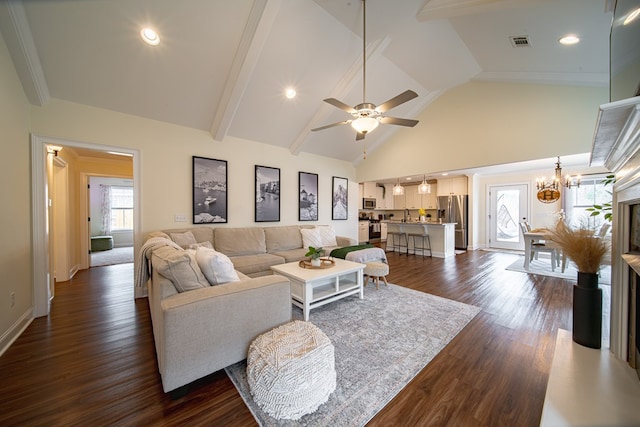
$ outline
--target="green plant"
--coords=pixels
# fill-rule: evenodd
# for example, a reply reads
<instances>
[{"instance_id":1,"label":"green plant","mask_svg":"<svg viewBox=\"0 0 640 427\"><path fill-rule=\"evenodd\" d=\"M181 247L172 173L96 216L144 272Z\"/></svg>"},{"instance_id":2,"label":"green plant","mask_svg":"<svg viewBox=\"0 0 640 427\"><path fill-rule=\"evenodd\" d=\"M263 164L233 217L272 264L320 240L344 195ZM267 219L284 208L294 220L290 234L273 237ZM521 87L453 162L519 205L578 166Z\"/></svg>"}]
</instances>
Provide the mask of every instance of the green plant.
<instances>
[{"instance_id":1,"label":"green plant","mask_svg":"<svg viewBox=\"0 0 640 427\"><path fill-rule=\"evenodd\" d=\"M585 210L591 212L591 217L597 216L603 214L605 220L612 222L612 202L608 202L601 204L595 204L591 207ZM603 182L604 186L615 183L615 175L607 175ZM606 191L611 195L612 195L612 191Z\"/></svg>"},{"instance_id":2,"label":"green plant","mask_svg":"<svg viewBox=\"0 0 640 427\"><path fill-rule=\"evenodd\" d=\"M312 259L317 259L324 255L325 254L325 250L321 247L317 248L310 246L309 245L308 252L304 255L311 258Z\"/></svg>"}]
</instances>

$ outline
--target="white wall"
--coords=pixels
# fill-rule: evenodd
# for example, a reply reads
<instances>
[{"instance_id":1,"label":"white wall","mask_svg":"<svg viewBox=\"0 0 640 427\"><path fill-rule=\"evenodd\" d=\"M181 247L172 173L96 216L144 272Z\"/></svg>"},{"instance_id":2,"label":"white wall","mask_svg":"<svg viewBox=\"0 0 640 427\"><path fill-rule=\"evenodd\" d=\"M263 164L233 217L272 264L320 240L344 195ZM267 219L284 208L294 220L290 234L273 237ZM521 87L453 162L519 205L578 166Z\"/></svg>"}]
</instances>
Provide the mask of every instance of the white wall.
<instances>
[{"instance_id":1,"label":"white wall","mask_svg":"<svg viewBox=\"0 0 640 427\"><path fill-rule=\"evenodd\" d=\"M499 175L475 176L474 181L476 185L478 197L474 199L473 209L475 214L473 244L475 249L488 247L488 229L489 201L487 197L488 189L492 186L512 184L529 184L530 198L529 203L530 211L527 216L530 223L534 228L553 228L558 218L558 212L563 208L562 199L554 203L546 204L537 200L536 177L545 176L550 176L553 172L554 165L550 163L549 168L542 170L533 170L516 173ZM590 173L600 173L606 171L602 168L591 168L587 170L563 170L572 175Z\"/></svg>"},{"instance_id":2,"label":"white wall","mask_svg":"<svg viewBox=\"0 0 640 427\"><path fill-rule=\"evenodd\" d=\"M357 177L359 182L379 180L417 174L426 174L463 169L590 152L593 139L598 106L608 101L608 89L604 87L588 87L478 82L471 82L449 90L439 97L417 118L421 122L414 128L400 128L384 146L370 153L357 167Z\"/></svg>"},{"instance_id":3,"label":"white wall","mask_svg":"<svg viewBox=\"0 0 640 427\"><path fill-rule=\"evenodd\" d=\"M294 156L288 150L251 141L229 138L222 142L213 140L208 132L198 130L58 100L52 100L48 105L31 109L33 132L40 135L78 141L136 149L140 151L141 170L140 209L143 229L136 231L136 245L140 245L145 233L159 229L185 227L192 223L174 222L174 214L184 214L191 220L192 156L198 156L226 160L228 168L228 223L218 226L256 226L254 219L254 168L256 164L281 168L281 221L277 223L259 223L263 225L281 225L298 223L298 171L315 173L319 174L319 221L312 224L333 224L337 234L357 238L357 202L358 188L355 182L355 169L350 163L315 155L303 154ZM331 221L331 193L333 175L349 179L349 221Z\"/></svg>"},{"instance_id":4,"label":"white wall","mask_svg":"<svg viewBox=\"0 0 640 427\"><path fill-rule=\"evenodd\" d=\"M29 130L29 105L3 39L0 34L0 144L4 161L0 170L0 178L3 202L0 211L0 233L3 242L0 246L0 329L0 352L15 338L20 329L24 327L30 316L32 301L32 284L31 263L32 259L31 240L31 206ZM11 293L14 293L15 304L11 306Z\"/></svg>"}]
</instances>

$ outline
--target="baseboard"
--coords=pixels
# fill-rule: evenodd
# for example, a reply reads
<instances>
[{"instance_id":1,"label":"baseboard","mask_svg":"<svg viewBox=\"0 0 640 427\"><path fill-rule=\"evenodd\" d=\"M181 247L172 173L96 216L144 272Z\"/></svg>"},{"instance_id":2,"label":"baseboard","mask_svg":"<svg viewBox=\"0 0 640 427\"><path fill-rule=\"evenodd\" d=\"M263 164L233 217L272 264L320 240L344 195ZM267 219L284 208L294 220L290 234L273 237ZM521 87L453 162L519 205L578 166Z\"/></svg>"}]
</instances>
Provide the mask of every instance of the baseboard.
<instances>
[{"instance_id":1,"label":"baseboard","mask_svg":"<svg viewBox=\"0 0 640 427\"><path fill-rule=\"evenodd\" d=\"M7 349L11 346L16 339L20 336L33 320L33 308L31 307L3 334L0 338L0 356L2 356Z\"/></svg>"},{"instance_id":2,"label":"baseboard","mask_svg":"<svg viewBox=\"0 0 640 427\"><path fill-rule=\"evenodd\" d=\"M75 264L70 270L69 274L69 278L72 279L76 273L80 270L80 266L79 264Z\"/></svg>"}]
</instances>

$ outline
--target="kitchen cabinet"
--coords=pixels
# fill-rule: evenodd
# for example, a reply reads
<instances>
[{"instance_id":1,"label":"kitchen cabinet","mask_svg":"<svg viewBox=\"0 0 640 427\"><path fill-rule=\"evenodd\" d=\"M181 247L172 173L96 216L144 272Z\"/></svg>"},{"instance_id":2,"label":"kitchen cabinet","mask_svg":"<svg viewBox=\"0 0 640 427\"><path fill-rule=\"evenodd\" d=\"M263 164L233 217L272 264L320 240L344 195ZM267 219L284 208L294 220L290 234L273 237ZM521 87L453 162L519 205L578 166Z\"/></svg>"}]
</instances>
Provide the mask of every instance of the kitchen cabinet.
<instances>
[{"instance_id":1,"label":"kitchen cabinet","mask_svg":"<svg viewBox=\"0 0 640 427\"><path fill-rule=\"evenodd\" d=\"M385 222L381 222L381 241L386 241L387 239L388 224Z\"/></svg>"},{"instance_id":2,"label":"kitchen cabinet","mask_svg":"<svg viewBox=\"0 0 640 427\"><path fill-rule=\"evenodd\" d=\"M363 185L363 198L376 198L376 209L391 209L393 208L390 197L389 197L391 193L387 193L387 187L384 188L378 185L374 182L365 182Z\"/></svg>"},{"instance_id":3,"label":"kitchen cabinet","mask_svg":"<svg viewBox=\"0 0 640 427\"><path fill-rule=\"evenodd\" d=\"M459 195L468 195L467 184L467 177L465 176L463 177L459 177L443 179L438 179L437 184L437 196L446 196L454 194Z\"/></svg>"},{"instance_id":4,"label":"kitchen cabinet","mask_svg":"<svg viewBox=\"0 0 640 427\"><path fill-rule=\"evenodd\" d=\"M385 187L379 186L377 188L379 196L377 199L377 209L394 209L394 205L392 191L392 185L387 184L383 186Z\"/></svg>"},{"instance_id":5,"label":"kitchen cabinet","mask_svg":"<svg viewBox=\"0 0 640 427\"><path fill-rule=\"evenodd\" d=\"M358 221L359 226L358 229L358 240L360 244L369 242L369 221L364 221L360 220L362 221Z\"/></svg>"},{"instance_id":6,"label":"kitchen cabinet","mask_svg":"<svg viewBox=\"0 0 640 427\"><path fill-rule=\"evenodd\" d=\"M394 209L398 210L399 209L405 209L405 194L401 195L394 195L393 197L394 205Z\"/></svg>"},{"instance_id":7,"label":"kitchen cabinet","mask_svg":"<svg viewBox=\"0 0 640 427\"><path fill-rule=\"evenodd\" d=\"M420 209L422 206L422 196L418 192L418 185L411 185L409 186L405 186L405 208L410 209Z\"/></svg>"},{"instance_id":8,"label":"kitchen cabinet","mask_svg":"<svg viewBox=\"0 0 640 427\"><path fill-rule=\"evenodd\" d=\"M425 194L422 195L422 207L425 209L437 209L437 185L431 184L431 193Z\"/></svg>"}]
</instances>

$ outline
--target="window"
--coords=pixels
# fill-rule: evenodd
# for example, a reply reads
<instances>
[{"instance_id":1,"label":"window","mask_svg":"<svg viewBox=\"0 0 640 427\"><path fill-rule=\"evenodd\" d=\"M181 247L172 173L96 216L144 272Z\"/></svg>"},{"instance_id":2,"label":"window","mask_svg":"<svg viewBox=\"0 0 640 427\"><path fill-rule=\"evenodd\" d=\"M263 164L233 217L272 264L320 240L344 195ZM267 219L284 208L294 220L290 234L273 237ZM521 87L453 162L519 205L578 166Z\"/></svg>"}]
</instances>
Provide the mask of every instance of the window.
<instances>
[{"instance_id":1,"label":"window","mask_svg":"<svg viewBox=\"0 0 640 427\"><path fill-rule=\"evenodd\" d=\"M574 187L570 189L565 189L565 211L567 215L567 222L574 227L585 226L594 229L599 229L605 220L603 215L592 217L590 212L586 210L596 204L600 205L612 201L611 185L606 186L602 183L606 176L595 176L591 177L583 177L580 183L580 187Z\"/></svg>"},{"instance_id":2,"label":"window","mask_svg":"<svg viewBox=\"0 0 640 427\"><path fill-rule=\"evenodd\" d=\"M111 230L133 230L133 187L123 187L111 186Z\"/></svg>"}]
</instances>

